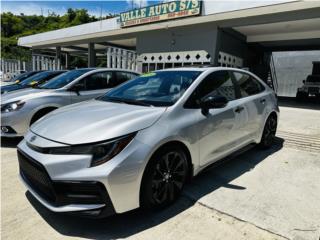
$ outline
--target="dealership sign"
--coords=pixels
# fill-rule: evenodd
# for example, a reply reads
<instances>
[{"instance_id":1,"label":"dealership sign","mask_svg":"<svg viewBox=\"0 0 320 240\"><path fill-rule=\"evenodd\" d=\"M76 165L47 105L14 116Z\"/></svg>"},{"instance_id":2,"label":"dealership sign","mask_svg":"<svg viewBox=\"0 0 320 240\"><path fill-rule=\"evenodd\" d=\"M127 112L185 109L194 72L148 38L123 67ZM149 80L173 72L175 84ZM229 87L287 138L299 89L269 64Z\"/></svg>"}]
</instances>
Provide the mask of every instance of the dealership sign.
<instances>
[{"instance_id":1,"label":"dealership sign","mask_svg":"<svg viewBox=\"0 0 320 240\"><path fill-rule=\"evenodd\" d=\"M150 6L121 13L120 18L121 26L126 27L155 22L185 17L199 15L201 12L201 0L182 0L180 1L173 1L160 4Z\"/></svg>"}]
</instances>

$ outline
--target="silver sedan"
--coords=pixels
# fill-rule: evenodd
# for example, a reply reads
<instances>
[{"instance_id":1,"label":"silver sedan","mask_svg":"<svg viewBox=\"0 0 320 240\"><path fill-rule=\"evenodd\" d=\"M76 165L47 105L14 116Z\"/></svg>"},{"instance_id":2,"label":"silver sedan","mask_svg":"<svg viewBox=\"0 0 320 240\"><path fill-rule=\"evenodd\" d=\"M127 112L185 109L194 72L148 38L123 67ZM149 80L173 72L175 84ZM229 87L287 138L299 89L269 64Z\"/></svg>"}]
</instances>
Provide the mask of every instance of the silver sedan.
<instances>
[{"instance_id":1,"label":"silver sedan","mask_svg":"<svg viewBox=\"0 0 320 240\"><path fill-rule=\"evenodd\" d=\"M138 73L130 71L113 69L103 69L85 68L69 71L64 73L35 88L15 91L4 94L1 100L1 136L6 137L10 137L23 136L27 131L29 126L48 113L62 106L87 100L97 97L103 94L111 88L138 76Z\"/></svg>"},{"instance_id":2,"label":"silver sedan","mask_svg":"<svg viewBox=\"0 0 320 240\"><path fill-rule=\"evenodd\" d=\"M195 176L207 166L250 144L259 144L263 149L271 146L275 136L279 111L275 94L265 83L252 73L238 69L217 67L215 68L183 68L158 71L146 74L113 89L98 99L79 104L67 106L52 112L34 124L18 147L21 178L31 193L46 207L55 212L69 212L99 217L117 213L122 213L139 207L154 208L166 206L176 200L181 192L188 178Z\"/></svg>"}]
</instances>

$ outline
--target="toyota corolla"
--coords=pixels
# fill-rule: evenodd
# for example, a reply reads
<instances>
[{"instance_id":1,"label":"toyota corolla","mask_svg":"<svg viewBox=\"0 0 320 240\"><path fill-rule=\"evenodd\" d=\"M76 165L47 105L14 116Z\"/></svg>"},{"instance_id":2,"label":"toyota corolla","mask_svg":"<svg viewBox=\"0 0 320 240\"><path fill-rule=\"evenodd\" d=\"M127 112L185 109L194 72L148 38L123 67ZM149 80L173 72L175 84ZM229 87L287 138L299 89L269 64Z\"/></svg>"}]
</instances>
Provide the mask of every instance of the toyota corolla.
<instances>
[{"instance_id":1,"label":"toyota corolla","mask_svg":"<svg viewBox=\"0 0 320 240\"><path fill-rule=\"evenodd\" d=\"M258 144L264 148L270 147L275 137L279 111L275 94L265 83L252 73L239 69L216 67L209 68L183 68L157 71L143 75L113 89L104 95L94 100L61 108L52 112L34 124L18 147L18 153L21 177L27 188L44 206L55 212L69 212L99 217L117 213L122 213L139 207L152 208L164 207L174 202L179 196L187 180L196 175L207 166L250 144Z\"/></svg>"}]
</instances>

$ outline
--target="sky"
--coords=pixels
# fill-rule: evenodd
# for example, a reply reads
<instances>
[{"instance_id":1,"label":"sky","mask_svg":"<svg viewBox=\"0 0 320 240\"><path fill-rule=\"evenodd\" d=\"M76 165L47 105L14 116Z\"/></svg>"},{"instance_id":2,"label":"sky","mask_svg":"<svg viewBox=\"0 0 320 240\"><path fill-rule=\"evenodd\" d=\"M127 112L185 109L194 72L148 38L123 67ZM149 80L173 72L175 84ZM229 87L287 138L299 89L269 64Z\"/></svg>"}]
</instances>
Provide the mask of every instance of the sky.
<instances>
[{"instance_id":1,"label":"sky","mask_svg":"<svg viewBox=\"0 0 320 240\"><path fill-rule=\"evenodd\" d=\"M46 0L37 0L33 1L27 0L0 0L1 8L1 12L11 12L18 15L22 13L26 15L44 15L46 16L50 13L54 12L59 15L65 14L68 8L73 8L78 9L83 8L88 10L89 14L93 15L97 17L108 15L109 13L113 14L123 12L129 10L133 8L137 8L162 2L171 1L171 0L100 0L71 0L67 1L61 0L52 1ZM218 12L221 11L221 12L227 9L238 9L242 8L247 5L251 5L255 2L260 4L260 2L274 2L289 1L287 0L215 0L213 12L215 12L214 9Z\"/></svg>"},{"instance_id":2,"label":"sky","mask_svg":"<svg viewBox=\"0 0 320 240\"><path fill-rule=\"evenodd\" d=\"M22 13L26 15L48 15L48 13L54 12L57 14L62 15L66 12L68 8L82 8L87 9L90 14L98 17L101 15L103 16L109 13L119 13L131 9L133 5L133 7L138 7L153 4L160 2L161 1L135 0L129 0L117 1L107 0L93 1L89 0L83 1L64 1L60 0L52 1L29 1L1 0L1 12L11 12L15 14L19 14Z\"/></svg>"}]
</instances>

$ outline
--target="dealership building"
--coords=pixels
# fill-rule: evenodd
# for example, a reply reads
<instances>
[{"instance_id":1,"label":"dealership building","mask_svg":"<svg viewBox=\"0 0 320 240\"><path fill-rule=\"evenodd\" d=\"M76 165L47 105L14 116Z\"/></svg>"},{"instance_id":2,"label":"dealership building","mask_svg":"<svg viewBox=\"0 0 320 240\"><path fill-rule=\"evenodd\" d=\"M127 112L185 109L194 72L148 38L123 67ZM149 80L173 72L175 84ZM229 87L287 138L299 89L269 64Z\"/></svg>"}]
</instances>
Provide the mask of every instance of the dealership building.
<instances>
[{"instance_id":1,"label":"dealership building","mask_svg":"<svg viewBox=\"0 0 320 240\"><path fill-rule=\"evenodd\" d=\"M275 51L289 51L320 50L320 1L294 1L290 0L256 1L213 1L181 0L144 7L121 13L119 17L48 32L33 35L20 38L18 42L20 46L31 47L33 54L33 69L69 68L70 56L82 56L86 58L89 67L95 67L98 59L104 59L105 67L133 69L143 72L147 72L159 69L202 64L210 64L218 66L227 66L249 69L265 80L269 79L273 85L277 84L271 53Z\"/></svg>"}]
</instances>

